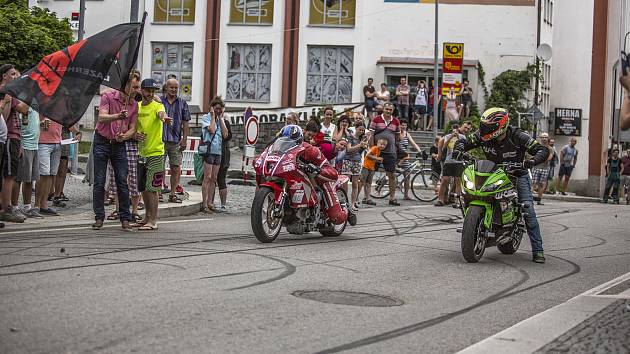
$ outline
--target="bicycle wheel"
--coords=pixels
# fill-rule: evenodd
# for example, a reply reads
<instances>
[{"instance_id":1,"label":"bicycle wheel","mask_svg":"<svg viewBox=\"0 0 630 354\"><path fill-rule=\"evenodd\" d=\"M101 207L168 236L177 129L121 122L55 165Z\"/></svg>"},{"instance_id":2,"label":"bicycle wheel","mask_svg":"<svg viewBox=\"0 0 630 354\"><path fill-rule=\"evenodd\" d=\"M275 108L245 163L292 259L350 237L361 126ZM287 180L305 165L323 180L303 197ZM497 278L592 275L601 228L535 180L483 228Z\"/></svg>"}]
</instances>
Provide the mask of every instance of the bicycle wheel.
<instances>
[{"instance_id":1,"label":"bicycle wheel","mask_svg":"<svg viewBox=\"0 0 630 354\"><path fill-rule=\"evenodd\" d=\"M411 182L411 187L413 195L419 200L426 202L431 202L437 199L437 195L435 191L437 190L437 184L440 178L432 170L428 169L423 169L414 175Z\"/></svg>"},{"instance_id":2,"label":"bicycle wheel","mask_svg":"<svg viewBox=\"0 0 630 354\"><path fill-rule=\"evenodd\" d=\"M389 194L388 180L387 176L385 172L381 170L376 171L374 175L370 193L371 197L375 198L380 199L386 198Z\"/></svg>"}]
</instances>

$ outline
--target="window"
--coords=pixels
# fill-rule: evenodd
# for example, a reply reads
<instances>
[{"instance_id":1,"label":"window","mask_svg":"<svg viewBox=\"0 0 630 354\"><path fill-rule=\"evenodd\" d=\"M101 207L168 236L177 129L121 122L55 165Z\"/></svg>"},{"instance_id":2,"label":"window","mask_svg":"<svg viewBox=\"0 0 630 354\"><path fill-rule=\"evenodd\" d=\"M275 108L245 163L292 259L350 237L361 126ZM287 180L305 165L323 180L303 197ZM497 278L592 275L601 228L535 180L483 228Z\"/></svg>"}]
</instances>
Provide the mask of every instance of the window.
<instances>
[{"instance_id":1,"label":"window","mask_svg":"<svg viewBox=\"0 0 630 354\"><path fill-rule=\"evenodd\" d=\"M311 46L308 46L308 54L307 83L306 102L311 103L351 103L352 97L353 50L353 47Z\"/></svg>"},{"instance_id":2,"label":"window","mask_svg":"<svg viewBox=\"0 0 630 354\"><path fill-rule=\"evenodd\" d=\"M309 21L310 25L335 26L343 26L352 27L355 23L355 14L356 0L310 0L310 17Z\"/></svg>"},{"instance_id":3,"label":"window","mask_svg":"<svg viewBox=\"0 0 630 354\"><path fill-rule=\"evenodd\" d=\"M263 44L228 44L228 66L226 96L226 100L237 101L245 101L266 102L270 102L271 70L271 45Z\"/></svg>"},{"instance_id":4,"label":"window","mask_svg":"<svg viewBox=\"0 0 630 354\"><path fill-rule=\"evenodd\" d=\"M168 43L152 42L152 51L151 76L161 87L167 79L174 78L178 80L180 84L180 97L188 101L191 99L192 91L193 50L193 43Z\"/></svg>"},{"instance_id":5,"label":"window","mask_svg":"<svg viewBox=\"0 0 630 354\"><path fill-rule=\"evenodd\" d=\"M190 24L194 23L195 11L195 0L154 0L154 22L159 23L173 23Z\"/></svg>"},{"instance_id":6,"label":"window","mask_svg":"<svg viewBox=\"0 0 630 354\"><path fill-rule=\"evenodd\" d=\"M230 0L230 24L266 24L270 25L273 24L273 20L274 0Z\"/></svg>"}]
</instances>

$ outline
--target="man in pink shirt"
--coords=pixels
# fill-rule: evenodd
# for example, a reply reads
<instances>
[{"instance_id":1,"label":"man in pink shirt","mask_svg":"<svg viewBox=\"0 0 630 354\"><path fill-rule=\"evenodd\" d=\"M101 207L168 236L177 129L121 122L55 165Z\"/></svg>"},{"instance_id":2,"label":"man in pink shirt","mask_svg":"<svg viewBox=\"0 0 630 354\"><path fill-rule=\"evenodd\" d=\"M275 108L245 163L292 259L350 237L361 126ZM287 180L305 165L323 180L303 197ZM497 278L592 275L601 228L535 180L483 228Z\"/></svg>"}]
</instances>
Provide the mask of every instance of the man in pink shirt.
<instances>
[{"instance_id":1,"label":"man in pink shirt","mask_svg":"<svg viewBox=\"0 0 630 354\"><path fill-rule=\"evenodd\" d=\"M95 216L95 222L91 227L96 230L102 227L105 216L104 202L105 194L105 185L108 161L114 170L118 201L118 213L124 231L131 231L130 220L131 222L129 186L127 182L127 176L129 172L126 142L134 137L136 126L138 104L132 97L140 90L140 78L138 73L132 72L126 88L126 92L112 91L102 94L93 145L94 167L93 205Z\"/></svg>"}]
</instances>

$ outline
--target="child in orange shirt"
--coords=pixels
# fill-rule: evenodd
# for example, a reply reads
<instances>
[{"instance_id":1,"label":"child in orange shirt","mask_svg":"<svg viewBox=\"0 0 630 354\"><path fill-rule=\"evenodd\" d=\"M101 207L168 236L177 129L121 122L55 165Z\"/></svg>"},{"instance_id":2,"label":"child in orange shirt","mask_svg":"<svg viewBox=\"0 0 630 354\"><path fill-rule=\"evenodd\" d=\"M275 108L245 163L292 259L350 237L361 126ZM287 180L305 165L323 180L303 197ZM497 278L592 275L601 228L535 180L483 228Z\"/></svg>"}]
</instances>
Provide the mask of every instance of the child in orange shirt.
<instances>
[{"instance_id":1,"label":"child in orange shirt","mask_svg":"<svg viewBox=\"0 0 630 354\"><path fill-rule=\"evenodd\" d=\"M365 156L360 177L360 185L359 189L363 188L364 192L364 198L362 202L364 204L372 205L376 205L376 203L370 199L371 187L373 177L375 173L376 167L376 162L382 162L384 158L380 157L382 151L387 145L387 139L379 139L376 145L371 148Z\"/></svg>"}]
</instances>

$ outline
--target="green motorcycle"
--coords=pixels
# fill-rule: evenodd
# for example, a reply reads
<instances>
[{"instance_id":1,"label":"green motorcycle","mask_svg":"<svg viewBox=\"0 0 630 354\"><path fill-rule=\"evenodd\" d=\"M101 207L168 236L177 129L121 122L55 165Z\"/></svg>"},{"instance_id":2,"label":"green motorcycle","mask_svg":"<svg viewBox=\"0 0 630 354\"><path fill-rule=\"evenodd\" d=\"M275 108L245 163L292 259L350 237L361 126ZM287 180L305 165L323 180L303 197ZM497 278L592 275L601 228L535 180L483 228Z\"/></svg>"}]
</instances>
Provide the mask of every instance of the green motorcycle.
<instances>
[{"instance_id":1,"label":"green motorcycle","mask_svg":"<svg viewBox=\"0 0 630 354\"><path fill-rule=\"evenodd\" d=\"M477 263L484 254L485 248L496 246L503 254L513 254L518 250L522 237L526 230L524 218L523 205L518 202L518 195L515 185L515 178L507 172L516 169L523 169L523 164L496 164L492 161L468 159L468 162L458 161L446 162L444 169L452 172L444 175L461 176L461 184L460 207L464 216L464 223L461 232L461 244L462 254L465 260L470 263Z\"/></svg>"}]
</instances>

